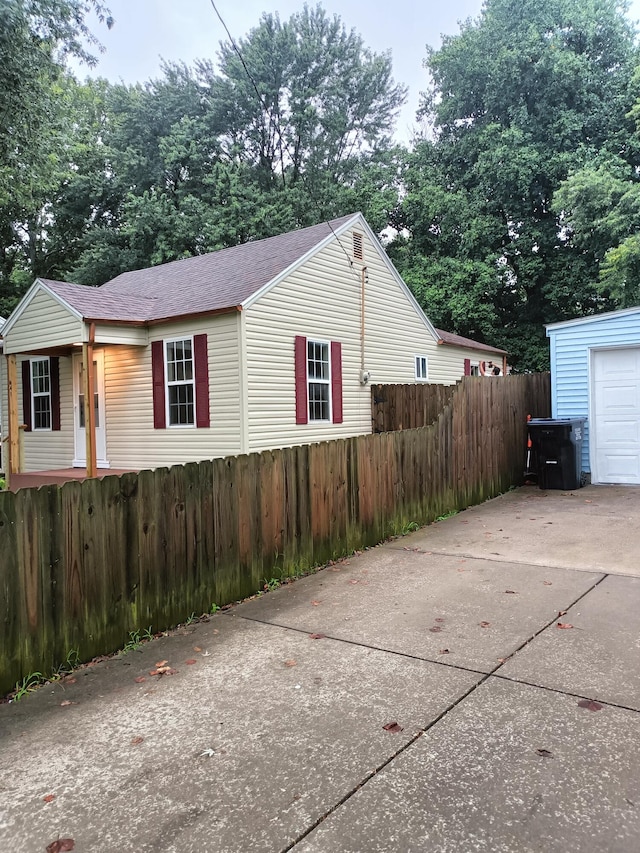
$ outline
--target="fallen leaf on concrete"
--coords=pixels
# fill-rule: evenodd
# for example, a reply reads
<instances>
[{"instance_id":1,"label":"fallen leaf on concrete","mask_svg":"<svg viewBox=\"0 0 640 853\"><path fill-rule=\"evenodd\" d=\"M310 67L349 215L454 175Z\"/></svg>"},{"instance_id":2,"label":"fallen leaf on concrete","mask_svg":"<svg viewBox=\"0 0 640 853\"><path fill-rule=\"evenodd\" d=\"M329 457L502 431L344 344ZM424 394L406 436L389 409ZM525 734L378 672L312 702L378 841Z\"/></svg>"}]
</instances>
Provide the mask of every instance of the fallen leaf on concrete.
<instances>
[{"instance_id":1,"label":"fallen leaf on concrete","mask_svg":"<svg viewBox=\"0 0 640 853\"><path fill-rule=\"evenodd\" d=\"M434 626L430 628L429 627L429 631L433 633L438 633L442 631L443 630L441 626Z\"/></svg>"},{"instance_id":2,"label":"fallen leaf on concrete","mask_svg":"<svg viewBox=\"0 0 640 853\"><path fill-rule=\"evenodd\" d=\"M518 594L517 592L513 590L507 589L506 591L505 589L505 594Z\"/></svg>"},{"instance_id":3,"label":"fallen leaf on concrete","mask_svg":"<svg viewBox=\"0 0 640 853\"><path fill-rule=\"evenodd\" d=\"M398 733L403 731L403 727L401 727L396 721L385 724L382 728L387 731L394 733Z\"/></svg>"},{"instance_id":4,"label":"fallen leaf on concrete","mask_svg":"<svg viewBox=\"0 0 640 853\"><path fill-rule=\"evenodd\" d=\"M64 853L67 851L73 851L75 847L75 841L71 838L59 838L49 844L46 848L46 853Z\"/></svg>"},{"instance_id":5,"label":"fallen leaf on concrete","mask_svg":"<svg viewBox=\"0 0 640 853\"><path fill-rule=\"evenodd\" d=\"M438 623L444 623L445 621L445 619L440 617L436 617L434 621Z\"/></svg>"},{"instance_id":6,"label":"fallen leaf on concrete","mask_svg":"<svg viewBox=\"0 0 640 853\"><path fill-rule=\"evenodd\" d=\"M355 585L359 583L359 579L351 579L349 582L350 584Z\"/></svg>"},{"instance_id":7,"label":"fallen leaf on concrete","mask_svg":"<svg viewBox=\"0 0 640 853\"><path fill-rule=\"evenodd\" d=\"M76 683L77 679L76 678L69 675L62 678L62 683L67 684L72 684Z\"/></svg>"},{"instance_id":8,"label":"fallen leaf on concrete","mask_svg":"<svg viewBox=\"0 0 640 853\"><path fill-rule=\"evenodd\" d=\"M491 623L487 621L481 621L479 624L479 626L483 628L487 628L489 627Z\"/></svg>"},{"instance_id":9,"label":"fallen leaf on concrete","mask_svg":"<svg viewBox=\"0 0 640 853\"><path fill-rule=\"evenodd\" d=\"M498 658L497 661L501 663L505 663L507 660L507 658Z\"/></svg>"},{"instance_id":10,"label":"fallen leaf on concrete","mask_svg":"<svg viewBox=\"0 0 640 853\"><path fill-rule=\"evenodd\" d=\"M558 611L558 617L560 617L564 616L567 612L567 610L560 610L562 611Z\"/></svg>"},{"instance_id":11,"label":"fallen leaf on concrete","mask_svg":"<svg viewBox=\"0 0 640 853\"><path fill-rule=\"evenodd\" d=\"M311 602L312 606L318 606L322 603L318 600L312 600Z\"/></svg>"},{"instance_id":12,"label":"fallen leaf on concrete","mask_svg":"<svg viewBox=\"0 0 640 853\"><path fill-rule=\"evenodd\" d=\"M131 745L138 745L144 741L144 738L140 736L136 736L130 741Z\"/></svg>"},{"instance_id":13,"label":"fallen leaf on concrete","mask_svg":"<svg viewBox=\"0 0 640 853\"><path fill-rule=\"evenodd\" d=\"M165 667L168 663L168 661L167 660L163 660L158 662L154 665L158 668Z\"/></svg>"},{"instance_id":14,"label":"fallen leaf on concrete","mask_svg":"<svg viewBox=\"0 0 640 853\"><path fill-rule=\"evenodd\" d=\"M592 500L588 499L585 499L585 503L592 503Z\"/></svg>"},{"instance_id":15,"label":"fallen leaf on concrete","mask_svg":"<svg viewBox=\"0 0 640 853\"><path fill-rule=\"evenodd\" d=\"M193 665L197 663L198 662L194 659L187 659L185 662L186 665Z\"/></svg>"},{"instance_id":16,"label":"fallen leaf on concrete","mask_svg":"<svg viewBox=\"0 0 640 853\"><path fill-rule=\"evenodd\" d=\"M547 580L543 581L543 584L546 585L552 585L552 582L546 581Z\"/></svg>"},{"instance_id":17,"label":"fallen leaf on concrete","mask_svg":"<svg viewBox=\"0 0 640 853\"><path fill-rule=\"evenodd\" d=\"M146 677L144 676L139 676L134 679L135 683L142 683L146 681Z\"/></svg>"},{"instance_id":18,"label":"fallen leaf on concrete","mask_svg":"<svg viewBox=\"0 0 640 853\"><path fill-rule=\"evenodd\" d=\"M52 802L56 797L56 795L54 794L49 794L43 797L43 802L48 803Z\"/></svg>"},{"instance_id":19,"label":"fallen leaf on concrete","mask_svg":"<svg viewBox=\"0 0 640 853\"><path fill-rule=\"evenodd\" d=\"M289 659L284 662L285 667L291 668L297 665L297 661L293 659Z\"/></svg>"},{"instance_id":20,"label":"fallen leaf on concrete","mask_svg":"<svg viewBox=\"0 0 640 853\"><path fill-rule=\"evenodd\" d=\"M60 704L61 707L65 707L73 705L75 705L78 703L68 700L63 700Z\"/></svg>"},{"instance_id":21,"label":"fallen leaf on concrete","mask_svg":"<svg viewBox=\"0 0 640 853\"><path fill-rule=\"evenodd\" d=\"M588 700L584 699L586 700L581 700L577 703L579 707L592 711L600 711L603 707L601 704L593 700Z\"/></svg>"},{"instance_id":22,"label":"fallen leaf on concrete","mask_svg":"<svg viewBox=\"0 0 640 853\"><path fill-rule=\"evenodd\" d=\"M536 753L540 756L544 758L552 758L554 757L552 752L544 748L538 748L540 749L536 749Z\"/></svg>"},{"instance_id":23,"label":"fallen leaf on concrete","mask_svg":"<svg viewBox=\"0 0 640 853\"><path fill-rule=\"evenodd\" d=\"M149 671L149 675L154 676L169 676L177 673L177 670L169 666L161 666L156 669Z\"/></svg>"},{"instance_id":24,"label":"fallen leaf on concrete","mask_svg":"<svg viewBox=\"0 0 640 853\"><path fill-rule=\"evenodd\" d=\"M194 652L198 652L198 653L202 651L201 647L195 646L194 645L193 650Z\"/></svg>"},{"instance_id":25,"label":"fallen leaf on concrete","mask_svg":"<svg viewBox=\"0 0 640 853\"><path fill-rule=\"evenodd\" d=\"M450 653L449 649L445 649L440 649L438 653L441 654L448 654Z\"/></svg>"},{"instance_id":26,"label":"fallen leaf on concrete","mask_svg":"<svg viewBox=\"0 0 640 853\"><path fill-rule=\"evenodd\" d=\"M556 626L560 629L571 629L574 627L571 623L566 623L558 622Z\"/></svg>"},{"instance_id":27,"label":"fallen leaf on concrete","mask_svg":"<svg viewBox=\"0 0 640 853\"><path fill-rule=\"evenodd\" d=\"M309 635L310 640L311 639L319 639L326 638L326 635L325 635L321 633L313 633Z\"/></svg>"}]
</instances>

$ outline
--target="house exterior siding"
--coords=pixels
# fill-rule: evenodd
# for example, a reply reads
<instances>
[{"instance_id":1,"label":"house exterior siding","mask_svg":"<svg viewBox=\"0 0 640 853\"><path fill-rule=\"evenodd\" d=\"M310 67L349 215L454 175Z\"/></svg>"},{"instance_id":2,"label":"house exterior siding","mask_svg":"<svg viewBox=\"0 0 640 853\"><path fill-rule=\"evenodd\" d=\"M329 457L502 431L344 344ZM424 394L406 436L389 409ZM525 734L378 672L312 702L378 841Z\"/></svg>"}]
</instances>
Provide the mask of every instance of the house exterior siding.
<instances>
[{"instance_id":1,"label":"house exterior siding","mask_svg":"<svg viewBox=\"0 0 640 853\"><path fill-rule=\"evenodd\" d=\"M73 458L74 444L72 361L70 357L59 357L60 392L60 430L21 431L22 456L26 472L55 468L65 468L70 466ZM22 371L22 363L26 358L16 357L18 378L17 389L19 420L22 424L23 402L23 392L21 379ZM2 379L1 384L4 414L7 410L6 362L2 366ZM5 443L2 455L7 453ZM3 434L6 428L3 423Z\"/></svg>"},{"instance_id":2,"label":"house exterior siding","mask_svg":"<svg viewBox=\"0 0 640 853\"><path fill-rule=\"evenodd\" d=\"M326 246L247 307L243 313L246 360L248 439L250 451L346 437L371 432L371 397L369 385L361 385L361 264L357 262L350 266L348 258L352 256L352 230L348 230ZM367 234L363 234L363 263L367 268L365 288L365 370L371 373L371 382L415 383L415 355L428 355L430 382L448 383L456 382L463 373L463 361L447 347L439 346L420 311L390 270L377 248L372 245ZM342 345L343 422L339 424L324 422L296 424L294 342L296 334L321 341L339 341Z\"/></svg>"},{"instance_id":3,"label":"house exterior siding","mask_svg":"<svg viewBox=\"0 0 640 853\"><path fill-rule=\"evenodd\" d=\"M107 458L113 468L145 468L166 466L241 452L239 381L240 362L239 341L239 313L235 312L210 318L200 318L152 327L149 332L149 342L206 333L208 349L210 428L180 427L154 428L151 376L151 347L105 347L105 390L107 441Z\"/></svg>"},{"instance_id":4,"label":"house exterior siding","mask_svg":"<svg viewBox=\"0 0 640 853\"><path fill-rule=\"evenodd\" d=\"M42 290L35 294L29 305L29 310L24 312L17 320L5 338L4 349L5 354L43 350L50 347L67 346L83 340L83 322L47 293Z\"/></svg>"},{"instance_id":5,"label":"house exterior siding","mask_svg":"<svg viewBox=\"0 0 640 853\"><path fill-rule=\"evenodd\" d=\"M552 412L553 418L580 417L586 418L582 452L582 471L591 472L589 435L590 399L590 362L592 350L617 347L640 346L640 308L631 311L622 311L549 326L546 331L550 341Z\"/></svg>"}]
</instances>

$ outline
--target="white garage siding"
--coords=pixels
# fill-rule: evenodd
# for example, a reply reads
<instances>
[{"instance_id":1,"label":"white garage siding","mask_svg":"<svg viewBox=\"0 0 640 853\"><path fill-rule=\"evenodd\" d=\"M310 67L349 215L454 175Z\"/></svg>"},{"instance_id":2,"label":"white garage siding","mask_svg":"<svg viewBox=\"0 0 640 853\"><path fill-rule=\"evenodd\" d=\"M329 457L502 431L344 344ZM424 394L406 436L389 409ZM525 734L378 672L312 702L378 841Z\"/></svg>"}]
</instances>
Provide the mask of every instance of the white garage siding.
<instances>
[{"instance_id":1,"label":"white garage siding","mask_svg":"<svg viewBox=\"0 0 640 853\"><path fill-rule=\"evenodd\" d=\"M587 417L583 444L582 470L592 472L593 449L591 445L591 435L596 425L599 414L595 409L595 377L593 372L595 352L640 346L640 308L633 308L547 326L547 334L550 339L552 404L552 417ZM604 425L601 424L600 438Z\"/></svg>"}]
</instances>

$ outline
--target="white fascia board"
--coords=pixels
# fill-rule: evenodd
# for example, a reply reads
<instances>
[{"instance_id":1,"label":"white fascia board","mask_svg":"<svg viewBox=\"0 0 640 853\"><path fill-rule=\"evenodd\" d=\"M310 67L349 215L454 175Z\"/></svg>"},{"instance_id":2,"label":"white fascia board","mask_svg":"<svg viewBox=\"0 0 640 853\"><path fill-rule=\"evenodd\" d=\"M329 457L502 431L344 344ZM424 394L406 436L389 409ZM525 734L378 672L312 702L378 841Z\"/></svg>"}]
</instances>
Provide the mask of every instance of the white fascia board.
<instances>
[{"instance_id":1,"label":"white fascia board","mask_svg":"<svg viewBox=\"0 0 640 853\"><path fill-rule=\"evenodd\" d=\"M300 267L320 251L330 244L334 239L338 238L348 229L356 223L364 222L362 215L358 213L337 229L333 229L331 233L284 270L256 291L243 302L241 304L241 308L245 309L249 307L260 298L267 293L281 281Z\"/></svg>"},{"instance_id":2,"label":"white fascia board","mask_svg":"<svg viewBox=\"0 0 640 853\"><path fill-rule=\"evenodd\" d=\"M2 328L2 335L4 338L19 319L37 294L42 291L46 293L63 307L67 311L81 321L83 320L83 316L74 308L53 291L40 279L36 279L34 283L27 292L11 314Z\"/></svg>"},{"instance_id":3,"label":"white fascia board","mask_svg":"<svg viewBox=\"0 0 640 853\"><path fill-rule=\"evenodd\" d=\"M617 310L568 320L544 325L548 337L550 332L569 327L580 325L593 323L617 317L622 317L640 313L640 306L636 306L630 308Z\"/></svg>"}]
</instances>

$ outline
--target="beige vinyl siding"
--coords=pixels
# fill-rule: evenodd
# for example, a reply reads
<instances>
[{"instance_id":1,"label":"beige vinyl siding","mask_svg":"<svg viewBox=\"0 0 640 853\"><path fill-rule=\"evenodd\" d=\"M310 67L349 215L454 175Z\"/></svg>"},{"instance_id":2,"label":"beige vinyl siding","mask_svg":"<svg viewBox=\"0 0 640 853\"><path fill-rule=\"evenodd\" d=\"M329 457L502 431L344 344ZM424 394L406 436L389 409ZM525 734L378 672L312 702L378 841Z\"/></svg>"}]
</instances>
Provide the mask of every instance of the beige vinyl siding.
<instances>
[{"instance_id":1,"label":"beige vinyl siding","mask_svg":"<svg viewBox=\"0 0 640 853\"><path fill-rule=\"evenodd\" d=\"M148 343L149 337L148 329L144 327L122 325L102 324L104 325L97 324L95 330L95 335L94 339L96 344L116 344L121 345L144 346Z\"/></svg>"},{"instance_id":2,"label":"beige vinyl siding","mask_svg":"<svg viewBox=\"0 0 640 853\"><path fill-rule=\"evenodd\" d=\"M22 470L27 472L72 467L74 452L74 430L72 376L72 361L70 357L59 357L60 390L60 430L52 430L20 431ZM22 363L24 359L17 357L18 421L23 424ZM6 400L6 366L3 371L3 393Z\"/></svg>"},{"instance_id":3,"label":"beige vinyl siding","mask_svg":"<svg viewBox=\"0 0 640 853\"><path fill-rule=\"evenodd\" d=\"M83 339L83 322L65 308L47 292L41 290L36 292L27 307L7 333L4 342L4 353L11 353L41 351L51 347L67 346L75 342L79 344Z\"/></svg>"},{"instance_id":4,"label":"beige vinyl siding","mask_svg":"<svg viewBox=\"0 0 640 853\"><path fill-rule=\"evenodd\" d=\"M492 353L486 350L474 350L470 348L457 346L449 344L442 344L440 348L443 358L452 371L458 371L458 379L464 372L464 363L467 358L472 365L479 365L480 362L487 362L491 361L502 368L503 358L502 354L498 353Z\"/></svg>"},{"instance_id":5,"label":"beige vinyl siding","mask_svg":"<svg viewBox=\"0 0 640 853\"><path fill-rule=\"evenodd\" d=\"M211 318L201 318L153 327L149 332L149 346L142 348L119 346L105 346L105 394L107 457L112 467L137 469L159 467L239 453L241 449L239 376L239 314L235 312ZM151 341L183 337L201 333L207 333L210 392L210 407L211 427L207 429L192 427L170 427L155 430L153 423Z\"/></svg>"},{"instance_id":6,"label":"beige vinyl siding","mask_svg":"<svg viewBox=\"0 0 640 853\"><path fill-rule=\"evenodd\" d=\"M371 388L360 384L361 264L349 265L347 255L352 256L352 232L348 231L319 252L248 307L244 313L246 344L247 398L250 451L367 433L371 431ZM463 373L447 363L439 364L441 350L421 315L365 233L363 238L364 264L368 267L365 288L365 369L371 372L371 381L378 383L415 383L415 355L428 355L430 381L455 382ZM342 342L343 424L323 423L295 424L294 338L297 334L313 339Z\"/></svg>"}]
</instances>

